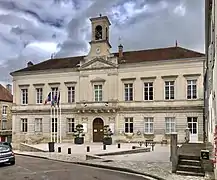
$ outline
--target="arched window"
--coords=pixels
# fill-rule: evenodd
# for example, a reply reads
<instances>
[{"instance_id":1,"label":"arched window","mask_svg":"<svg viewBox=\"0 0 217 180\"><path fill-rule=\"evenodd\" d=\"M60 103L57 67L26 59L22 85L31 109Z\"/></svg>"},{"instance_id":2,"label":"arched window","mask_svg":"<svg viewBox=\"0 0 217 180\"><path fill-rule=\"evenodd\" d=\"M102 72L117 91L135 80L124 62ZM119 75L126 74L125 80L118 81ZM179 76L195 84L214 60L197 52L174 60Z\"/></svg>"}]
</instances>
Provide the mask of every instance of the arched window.
<instances>
[{"instance_id":1,"label":"arched window","mask_svg":"<svg viewBox=\"0 0 217 180\"><path fill-rule=\"evenodd\" d=\"M108 28L106 26L106 40L108 40Z\"/></svg>"},{"instance_id":2,"label":"arched window","mask_svg":"<svg viewBox=\"0 0 217 180\"><path fill-rule=\"evenodd\" d=\"M95 32L95 39L98 40L102 39L102 26L98 25L97 27L96 25Z\"/></svg>"}]
</instances>

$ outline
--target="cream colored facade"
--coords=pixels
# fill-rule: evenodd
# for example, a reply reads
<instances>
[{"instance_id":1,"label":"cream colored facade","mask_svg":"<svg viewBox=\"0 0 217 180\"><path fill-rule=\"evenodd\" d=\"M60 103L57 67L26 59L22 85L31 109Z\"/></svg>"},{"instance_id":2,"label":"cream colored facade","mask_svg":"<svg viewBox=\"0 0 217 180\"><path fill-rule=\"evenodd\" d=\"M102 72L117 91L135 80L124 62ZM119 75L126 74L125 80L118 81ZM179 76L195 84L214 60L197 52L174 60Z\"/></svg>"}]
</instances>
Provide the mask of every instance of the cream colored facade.
<instances>
[{"instance_id":1,"label":"cream colored facade","mask_svg":"<svg viewBox=\"0 0 217 180\"><path fill-rule=\"evenodd\" d=\"M95 132L93 125L94 119L99 118L102 120L104 125L109 125L114 132L113 141L135 141L149 139L160 142L164 139L169 139L170 133L174 131L178 133L178 140L183 143L185 136L185 131L186 127L194 127L196 133L192 135L191 141L203 141L203 67L204 57L181 59L150 61L132 63L118 64L118 59L109 52L109 45L104 42L92 44L90 52L82 62L74 68L39 71L20 72L13 75L13 100L14 104L13 109L13 142L17 144L21 142L36 143L50 141L50 105L36 104L36 88L42 88L43 92L43 103L52 87L58 87L61 93L61 106L62 112L61 123L61 134L63 142L72 141L72 134L69 130L68 118L74 118L75 125L80 123L88 127L85 130L85 142L93 142ZM168 80L174 82L174 99L169 100L165 100L165 84ZM192 99L187 99L187 84L188 80L193 80L196 84L196 98ZM153 100L144 100L144 83L153 82ZM95 85L101 85L102 89L102 98L100 102L95 101L95 93L94 89ZM125 97L126 96L125 84L132 84L133 88L132 93L133 99L126 101ZM74 87L75 91L75 101L68 104L68 87ZM27 89L28 95L28 104L24 105L21 104L22 96L21 89ZM42 118L42 128L40 132L35 132L35 118ZM28 128L27 132L21 132L22 126L21 119L27 119L27 124ZM189 126L187 119L195 117L195 122ZM127 118L132 120L131 130L126 122ZM168 118L171 119L171 123L166 122ZM151 122L147 121L151 118Z\"/></svg>"}]
</instances>

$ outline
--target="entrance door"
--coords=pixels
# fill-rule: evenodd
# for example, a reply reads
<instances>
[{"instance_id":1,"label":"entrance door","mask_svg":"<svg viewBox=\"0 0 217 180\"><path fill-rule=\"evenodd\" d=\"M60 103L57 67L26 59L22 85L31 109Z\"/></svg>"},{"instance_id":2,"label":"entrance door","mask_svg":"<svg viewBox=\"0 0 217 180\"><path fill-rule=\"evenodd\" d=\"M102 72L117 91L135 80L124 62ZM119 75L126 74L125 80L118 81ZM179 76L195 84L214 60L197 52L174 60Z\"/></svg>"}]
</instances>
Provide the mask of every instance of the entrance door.
<instances>
[{"instance_id":1,"label":"entrance door","mask_svg":"<svg viewBox=\"0 0 217 180\"><path fill-rule=\"evenodd\" d=\"M188 127L190 132L190 142L194 143L192 142L198 142L198 127L197 123L198 125L197 118L198 117L188 117L187 119L188 123Z\"/></svg>"},{"instance_id":2,"label":"entrance door","mask_svg":"<svg viewBox=\"0 0 217 180\"><path fill-rule=\"evenodd\" d=\"M94 118L93 125L93 142L102 142L103 140L103 128L104 124L102 119L100 118L96 118L95 120Z\"/></svg>"},{"instance_id":3,"label":"entrance door","mask_svg":"<svg viewBox=\"0 0 217 180\"><path fill-rule=\"evenodd\" d=\"M0 138L1 140L0 139L1 142L5 142L5 136L1 136Z\"/></svg>"}]
</instances>

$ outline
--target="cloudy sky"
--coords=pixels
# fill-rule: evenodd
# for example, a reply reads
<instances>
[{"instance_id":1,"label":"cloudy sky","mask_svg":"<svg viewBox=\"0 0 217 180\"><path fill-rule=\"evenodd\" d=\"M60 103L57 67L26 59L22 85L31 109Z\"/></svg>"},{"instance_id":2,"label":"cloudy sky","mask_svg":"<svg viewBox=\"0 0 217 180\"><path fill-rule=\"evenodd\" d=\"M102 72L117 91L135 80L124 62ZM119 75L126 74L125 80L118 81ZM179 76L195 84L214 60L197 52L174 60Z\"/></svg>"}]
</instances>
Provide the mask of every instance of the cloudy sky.
<instances>
[{"instance_id":1,"label":"cloudy sky","mask_svg":"<svg viewBox=\"0 0 217 180\"><path fill-rule=\"evenodd\" d=\"M50 58L51 54L55 53L57 57L73 56L87 54L89 47L90 35L91 31L89 18L99 16L100 13L108 16L112 24L110 30L110 40L113 47L111 51L117 51L120 36L125 50L133 50L174 46L177 39L179 46L199 51L204 53L204 5L203 0L0 0L0 82L6 83L12 81L9 72L25 67L27 62L30 61L37 63L46 59Z\"/></svg>"}]
</instances>

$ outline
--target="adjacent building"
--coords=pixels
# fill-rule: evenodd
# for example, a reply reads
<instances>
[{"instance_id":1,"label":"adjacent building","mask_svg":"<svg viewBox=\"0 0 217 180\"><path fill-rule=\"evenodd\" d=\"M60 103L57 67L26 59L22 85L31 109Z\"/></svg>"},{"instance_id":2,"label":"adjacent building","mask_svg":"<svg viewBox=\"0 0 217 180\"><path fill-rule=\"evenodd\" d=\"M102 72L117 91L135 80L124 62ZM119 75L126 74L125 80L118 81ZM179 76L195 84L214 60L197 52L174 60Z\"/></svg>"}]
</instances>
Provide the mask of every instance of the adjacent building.
<instances>
[{"instance_id":1,"label":"adjacent building","mask_svg":"<svg viewBox=\"0 0 217 180\"><path fill-rule=\"evenodd\" d=\"M3 141L11 142L12 138L12 116L11 112L13 101L13 97L11 93L11 85L8 84L6 87L6 88L0 84L0 142Z\"/></svg>"},{"instance_id":2,"label":"adjacent building","mask_svg":"<svg viewBox=\"0 0 217 180\"><path fill-rule=\"evenodd\" d=\"M204 54L180 47L176 46L163 48L132 51L124 51L123 45L119 45L117 54L110 51L111 47L109 35L110 20L105 16L101 16L90 19L92 26L92 36L90 44L90 50L87 55L76 57L71 57L56 59L50 59L35 65L28 63L28 67L11 73L13 77L13 99L14 105L12 109L13 115L13 142L18 145L21 142L33 143L46 142L50 141L51 134L57 136L59 132L62 138L62 142L72 141L73 137L72 134L76 124L83 124L85 133L85 142L101 142L103 137L103 125L109 125L114 133L113 139L119 141L135 141L149 139L159 142L166 139L169 140L171 133L177 132L179 142L183 142L185 138L185 129L188 127L191 133L190 138L191 142L203 141L203 65L205 58ZM44 101L47 97L50 91L53 95L60 90L61 96L60 102L61 110L61 118L55 118L50 116L50 105L44 105ZM61 131L57 132L55 127L61 120Z\"/></svg>"},{"instance_id":3,"label":"adjacent building","mask_svg":"<svg viewBox=\"0 0 217 180\"><path fill-rule=\"evenodd\" d=\"M216 59L216 44L217 46L216 37L216 5L217 1L215 0L206 0L205 3L205 46L206 58L206 62L204 65L204 119L205 125L206 139L205 139L207 143L212 145L213 148L211 152L211 156L210 156L213 161L216 173L217 158L216 160L217 150L217 128L216 111L217 107L216 103L217 81L217 63L215 59ZM217 178L217 173L216 176Z\"/></svg>"}]
</instances>

